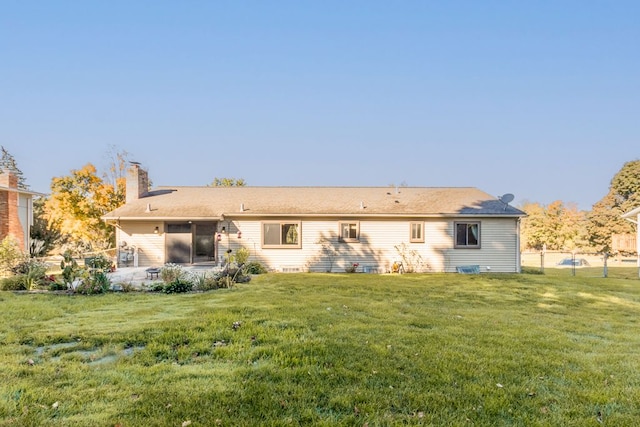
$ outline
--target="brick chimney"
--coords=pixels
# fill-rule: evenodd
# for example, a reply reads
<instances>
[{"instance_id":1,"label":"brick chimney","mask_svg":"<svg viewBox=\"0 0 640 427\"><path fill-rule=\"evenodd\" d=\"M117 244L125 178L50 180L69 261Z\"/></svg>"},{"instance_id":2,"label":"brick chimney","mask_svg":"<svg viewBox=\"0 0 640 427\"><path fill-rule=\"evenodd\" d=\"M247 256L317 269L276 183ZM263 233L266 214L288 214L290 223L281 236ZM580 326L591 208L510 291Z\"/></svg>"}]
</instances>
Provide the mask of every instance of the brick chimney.
<instances>
[{"instance_id":1,"label":"brick chimney","mask_svg":"<svg viewBox=\"0 0 640 427\"><path fill-rule=\"evenodd\" d=\"M25 237L23 228L20 219L18 207L18 177L9 171L3 171L0 175L0 241L9 236L14 237L18 244L21 250L25 251Z\"/></svg>"},{"instance_id":2,"label":"brick chimney","mask_svg":"<svg viewBox=\"0 0 640 427\"><path fill-rule=\"evenodd\" d=\"M149 186L148 175L147 171L141 168L139 163L132 162L127 172L126 185L126 201L127 203L143 197L147 195Z\"/></svg>"}]
</instances>

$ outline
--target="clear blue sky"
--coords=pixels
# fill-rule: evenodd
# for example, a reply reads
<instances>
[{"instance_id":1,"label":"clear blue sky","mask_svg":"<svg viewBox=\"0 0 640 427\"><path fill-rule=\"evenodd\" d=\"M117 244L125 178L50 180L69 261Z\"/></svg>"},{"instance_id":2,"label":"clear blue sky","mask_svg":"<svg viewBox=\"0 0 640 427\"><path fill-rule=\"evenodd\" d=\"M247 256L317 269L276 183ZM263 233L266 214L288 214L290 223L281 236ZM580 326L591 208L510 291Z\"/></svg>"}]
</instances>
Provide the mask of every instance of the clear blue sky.
<instances>
[{"instance_id":1,"label":"clear blue sky","mask_svg":"<svg viewBox=\"0 0 640 427\"><path fill-rule=\"evenodd\" d=\"M114 145L147 168L154 185L206 185L216 177L244 178L249 185L380 186L405 183L411 186L475 186L493 195L515 193L514 205L527 201L548 204L558 199L588 209L606 194L611 179L627 161L640 159L640 1L327 1L56 1L0 0L0 143L14 156L33 191L48 192L52 177L67 175L89 162L103 170L109 148Z\"/></svg>"}]
</instances>

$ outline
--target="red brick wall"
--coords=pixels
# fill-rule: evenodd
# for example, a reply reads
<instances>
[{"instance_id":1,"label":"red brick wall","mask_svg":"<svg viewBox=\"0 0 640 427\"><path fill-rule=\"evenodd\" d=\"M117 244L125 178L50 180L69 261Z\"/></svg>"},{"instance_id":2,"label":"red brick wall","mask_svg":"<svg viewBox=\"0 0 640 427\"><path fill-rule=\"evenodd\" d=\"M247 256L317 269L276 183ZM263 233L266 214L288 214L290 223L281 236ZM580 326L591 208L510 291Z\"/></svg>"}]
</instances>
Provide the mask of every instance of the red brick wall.
<instances>
[{"instance_id":1,"label":"red brick wall","mask_svg":"<svg viewBox=\"0 0 640 427\"><path fill-rule=\"evenodd\" d=\"M20 221L18 209L18 191L9 191L2 188L7 188L17 189L18 185L17 177L12 173L0 173L0 241L9 236L13 236L16 240L22 250L25 250L24 243L25 238L22 225Z\"/></svg>"}]
</instances>

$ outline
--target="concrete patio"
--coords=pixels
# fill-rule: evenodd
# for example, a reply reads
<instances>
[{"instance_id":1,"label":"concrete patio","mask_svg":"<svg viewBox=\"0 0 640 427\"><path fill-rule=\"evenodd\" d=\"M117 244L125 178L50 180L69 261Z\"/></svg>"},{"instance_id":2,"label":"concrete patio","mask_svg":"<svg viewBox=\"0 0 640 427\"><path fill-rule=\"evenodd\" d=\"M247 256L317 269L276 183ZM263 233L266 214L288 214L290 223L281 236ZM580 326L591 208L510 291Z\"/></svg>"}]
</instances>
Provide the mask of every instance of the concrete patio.
<instances>
[{"instance_id":1,"label":"concrete patio","mask_svg":"<svg viewBox=\"0 0 640 427\"><path fill-rule=\"evenodd\" d=\"M134 286L141 286L147 284L147 285L158 282L162 280L159 273L160 267L155 268L159 271L151 275L148 271L149 267L120 267L107 275L113 285L122 284L130 284ZM211 272L218 272L222 270L221 266L210 264L206 264L202 265L186 265L182 266L183 270L187 272L196 272L200 273Z\"/></svg>"}]
</instances>

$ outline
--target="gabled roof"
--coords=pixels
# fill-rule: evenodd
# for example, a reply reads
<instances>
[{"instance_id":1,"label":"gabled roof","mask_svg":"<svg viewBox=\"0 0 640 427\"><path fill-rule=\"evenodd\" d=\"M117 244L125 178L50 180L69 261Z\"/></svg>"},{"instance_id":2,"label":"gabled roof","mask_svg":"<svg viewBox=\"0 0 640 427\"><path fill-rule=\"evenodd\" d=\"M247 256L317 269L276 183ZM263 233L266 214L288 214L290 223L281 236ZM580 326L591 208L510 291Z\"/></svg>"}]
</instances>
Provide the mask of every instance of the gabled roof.
<instances>
[{"instance_id":1,"label":"gabled roof","mask_svg":"<svg viewBox=\"0 0 640 427\"><path fill-rule=\"evenodd\" d=\"M277 216L318 217L326 216L363 217L371 216L384 217L400 216L407 217L413 216L428 217L481 215L516 217L525 216L525 213L476 188L468 187L458 188L408 187L393 188L389 187L158 187L145 196L130 202L103 216L103 220L214 220L231 217L273 217Z\"/></svg>"}]
</instances>

